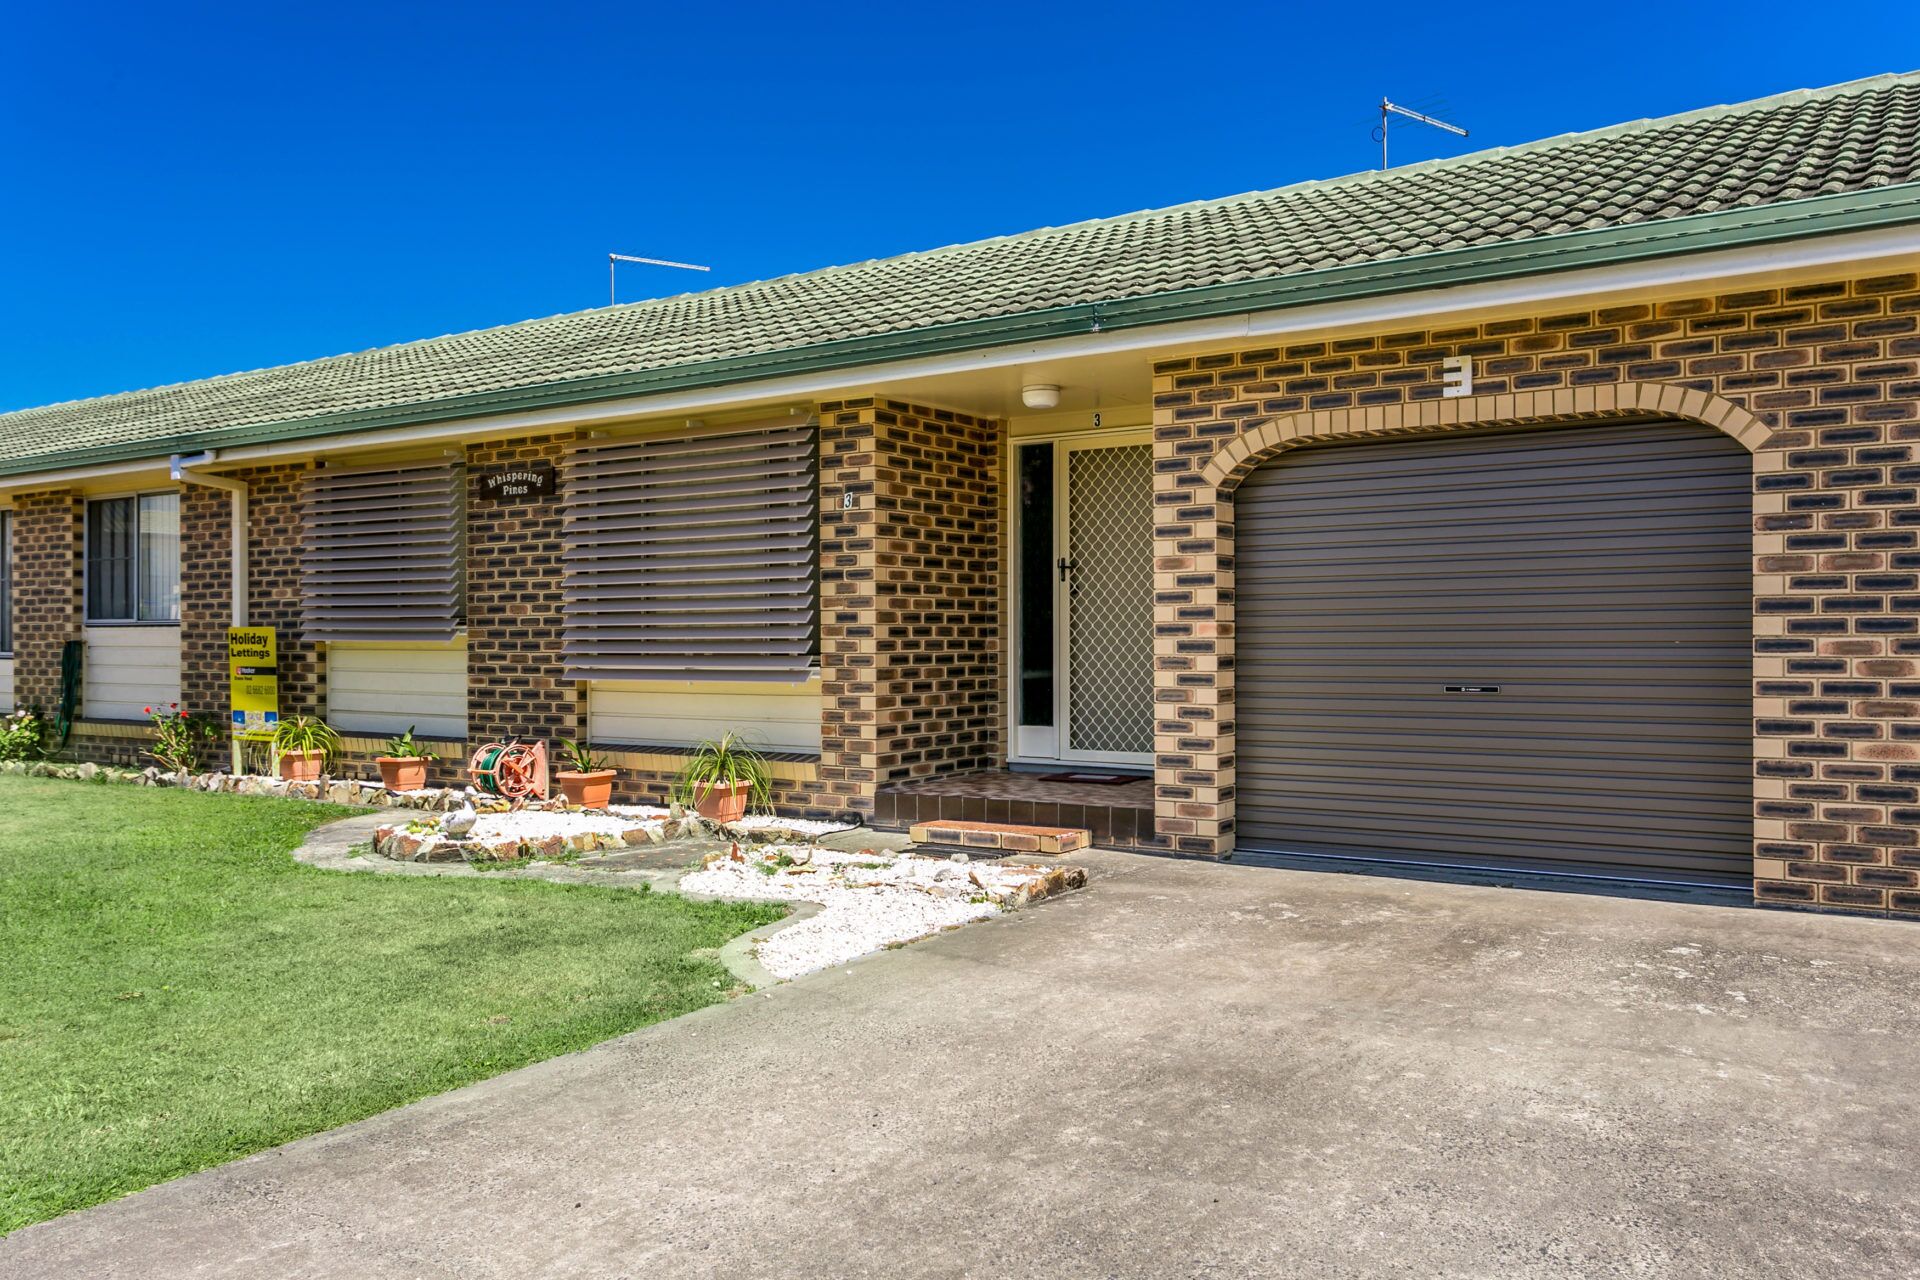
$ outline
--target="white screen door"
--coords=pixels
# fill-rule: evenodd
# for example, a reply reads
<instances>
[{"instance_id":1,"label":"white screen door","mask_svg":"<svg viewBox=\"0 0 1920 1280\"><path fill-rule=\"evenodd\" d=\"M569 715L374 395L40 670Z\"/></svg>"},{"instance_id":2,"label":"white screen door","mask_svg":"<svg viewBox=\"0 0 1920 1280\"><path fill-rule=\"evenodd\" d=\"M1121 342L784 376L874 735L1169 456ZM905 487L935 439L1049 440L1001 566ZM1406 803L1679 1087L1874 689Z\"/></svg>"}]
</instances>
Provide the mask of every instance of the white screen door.
<instances>
[{"instance_id":1,"label":"white screen door","mask_svg":"<svg viewBox=\"0 0 1920 1280\"><path fill-rule=\"evenodd\" d=\"M1153 516L1151 443L1080 445L1062 442L1064 502L1059 502L1063 571L1056 574L1066 677L1060 684L1061 759L1144 765L1152 761L1154 717Z\"/></svg>"}]
</instances>

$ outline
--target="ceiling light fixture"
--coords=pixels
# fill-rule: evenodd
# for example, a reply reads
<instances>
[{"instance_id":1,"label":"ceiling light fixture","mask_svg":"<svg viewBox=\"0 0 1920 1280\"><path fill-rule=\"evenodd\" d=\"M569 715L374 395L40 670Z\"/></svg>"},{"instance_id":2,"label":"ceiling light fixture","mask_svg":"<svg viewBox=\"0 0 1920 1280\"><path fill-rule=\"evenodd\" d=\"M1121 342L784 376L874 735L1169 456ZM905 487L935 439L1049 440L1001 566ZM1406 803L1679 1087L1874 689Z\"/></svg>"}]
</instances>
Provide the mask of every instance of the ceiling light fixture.
<instances>
[{"instance_id":1,"label":"ceiling light fixture","mask_svg":"<svg viewBox=\"0 0 1920 1280\"><path fill-rule=\"evenodd\" d=\"M1031 384L1022 387L1022 402L1028 409L1053 409L1059 405L1061 388L1056 384Z\"/></svg>"}]
</instances>

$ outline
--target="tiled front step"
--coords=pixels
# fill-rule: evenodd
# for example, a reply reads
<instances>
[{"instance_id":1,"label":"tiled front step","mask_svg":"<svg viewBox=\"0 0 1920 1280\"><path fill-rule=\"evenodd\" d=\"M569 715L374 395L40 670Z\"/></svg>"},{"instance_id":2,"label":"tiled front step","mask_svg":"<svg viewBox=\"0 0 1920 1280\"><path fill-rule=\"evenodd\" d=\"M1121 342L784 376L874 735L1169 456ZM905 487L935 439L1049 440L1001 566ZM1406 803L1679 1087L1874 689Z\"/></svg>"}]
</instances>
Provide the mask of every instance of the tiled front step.
<instances>
[{"instance_id":1,"label":"tiled front step","mask_svg":"<svg viewBox=\"0 0 1920 1280\"><path fill-rule=\"evenodd\" d=\"M947 845L1014 852L1057 854L1088 848L1092 842L1088 829L967 821L936 820L932 822L916 824L909 829L914 843Z\"/></svg>"}]
</instances>

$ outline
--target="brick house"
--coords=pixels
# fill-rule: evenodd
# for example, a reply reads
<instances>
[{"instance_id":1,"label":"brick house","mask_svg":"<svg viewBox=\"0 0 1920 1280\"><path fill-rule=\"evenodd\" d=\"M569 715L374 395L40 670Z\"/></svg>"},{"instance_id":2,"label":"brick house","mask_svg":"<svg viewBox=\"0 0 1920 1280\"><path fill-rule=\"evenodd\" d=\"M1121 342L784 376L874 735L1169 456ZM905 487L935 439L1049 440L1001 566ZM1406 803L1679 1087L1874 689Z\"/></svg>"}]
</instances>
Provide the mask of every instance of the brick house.
<instances>
[{"instance_id":1,"label":"brick house","mask_svg":"<svg viewBox=\"0 0 1920 1280\"><path fill-rule=\"evenodd\" d=\"M933 817L1087 825L1103 841L1216 858L1247 849L1753 885L1766 903L1920 915L1920 75L1890 76L1422 164L215 379L0 415L0 536L6 540L0 704L57 705L65 651L81 642L75 752L108 761L138 757L141 706L159 700L226 715L225 630L237 620L278 631L284 711L319 711L347 734L353 765L410 724L452 760L494 736L588 737L613 750L628 797L658 795L694 741L741 727L774 756L781 807L897 825Z\"/></svg>"}]
</instances>

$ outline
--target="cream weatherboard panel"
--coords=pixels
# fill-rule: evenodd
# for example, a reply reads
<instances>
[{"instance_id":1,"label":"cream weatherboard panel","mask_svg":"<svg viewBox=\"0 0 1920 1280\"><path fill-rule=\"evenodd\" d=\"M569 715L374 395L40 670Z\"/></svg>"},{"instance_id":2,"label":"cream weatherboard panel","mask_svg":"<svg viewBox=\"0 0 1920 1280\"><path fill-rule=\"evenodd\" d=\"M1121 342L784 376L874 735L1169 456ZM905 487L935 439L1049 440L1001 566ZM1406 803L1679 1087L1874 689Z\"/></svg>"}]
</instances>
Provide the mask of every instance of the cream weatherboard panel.
<instances>
[{"instance_id":1,"label":"cream weatherboard panel","mask_svg":"<svg viewBox=\"0 0 1920 1280\"><path fill-rule=\"evenodd\" d=\"M328 722L342 731L378 734L396 734L411 726L419 736L464 741L467 731L467 650L464 636L447 643L388 643L335 642L327 648Z\"/></svg>"},{"instance_id":2,"label":"cream weatherboard panel","mask_svg":"<svg viewBox=\"0 0 1920 1280\"><path fill-rule=\"evenodd\" d=\"M179 701L181 694L180 640L177 626L88 626L83 633L85 653L82 714L87 719L141 721L147 719L146 708Z\"/></svg>"},{"instance_id":3,"label":"cream weatherboard panel","mask_svg":"<svg viewBox=\"0 0 1920 1280\"><path fill-rule=\"evenodd\" d=\"M690 746L732 730L741 732L751 744L762 751L819 752L821 743L822 693L818 678L791 685L733 682L595 682L588 687L589 737L598 744Z\"/></svg>"},{"instance_id":4,"label":"cream weatherboard panel","mask_svg":"<svg viewBox=\"0 0 1920 1280\"><path fill-rule=\"evenodd\" d=\"M14 661L10 659L0 659L0 712L10 711L14 709Z\"/></svg>"}]
</instances>

